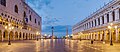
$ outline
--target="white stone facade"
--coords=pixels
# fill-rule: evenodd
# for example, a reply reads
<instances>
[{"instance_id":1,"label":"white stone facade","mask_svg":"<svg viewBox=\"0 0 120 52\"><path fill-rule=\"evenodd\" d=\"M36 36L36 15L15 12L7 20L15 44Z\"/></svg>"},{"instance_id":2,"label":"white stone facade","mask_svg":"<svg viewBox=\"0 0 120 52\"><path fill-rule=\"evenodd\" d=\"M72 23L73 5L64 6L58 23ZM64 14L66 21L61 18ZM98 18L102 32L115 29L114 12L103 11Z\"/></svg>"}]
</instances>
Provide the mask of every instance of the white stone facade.
<instances>
[{"instance_id":1,"label":"white stone facade","mask_svg":"<svg viewBox=\"0 0 120 52\"><path fill-rule=\"evenodd\" d=\"M103 7L98 10L87 18L88 19L83 20L75 25L73 26L72 31L74 35L80 35L80 38L85 39L89 39L100 40L104 40L108 41L111 40L111 36L112 34L112 40L116 41L120 41L120 0L114 0L110 2ZM112 24L112 30L108 29L108 27L112 22L113 26ZM116 26L117 26L117 28L113 28ZM80 34L81 33L83 34ZM111 35L110 34L111 32Z\"/></svg>"},{"instance_id":2,"label":"white stone facade","mask_svg":"<svg viewBox=\"0 0 120 52\"><path fill-rule=\"evenodd\" d=\"M41 20L42 20L40 16L32 9L25 3L25 0L0 0L0 40L4 41L2 40L8 40L9 36L11 40L18 40L31 39L35 39L36 37L36 32L40 32L41 34ZM12 30L5 29L5 26L8 26L10 24L15 28Z\"/></svg>"}]
</instances>

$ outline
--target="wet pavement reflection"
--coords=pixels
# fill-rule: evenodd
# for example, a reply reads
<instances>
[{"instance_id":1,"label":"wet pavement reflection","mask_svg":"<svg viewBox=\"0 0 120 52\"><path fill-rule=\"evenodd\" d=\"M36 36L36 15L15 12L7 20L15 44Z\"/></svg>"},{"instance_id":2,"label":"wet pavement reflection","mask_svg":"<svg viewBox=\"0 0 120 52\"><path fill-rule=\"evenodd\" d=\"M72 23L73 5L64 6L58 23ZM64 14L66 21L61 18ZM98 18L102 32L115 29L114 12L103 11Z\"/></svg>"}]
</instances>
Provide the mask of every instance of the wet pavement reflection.
<instances>
[{"instance_id":1,"label":"wet pavement reflection","mask_svg":"<svg viewBox=\"0 0 120 52\"><path fill-rule=\"evenodd\" d=\"M41 41L41 45L43 45L39 48L37 49L39 49L38 52L40 51L41 52L97 52L95 51L99 52L103 52L100 50L94 49L85 45L90 44L88 43L87 43L77 40L61 39L44 39ZM100 46L99 49L101 48Z\"/></svg>"},{"instance_id":2,"label":"wet pavement reflection","mask_svg":"<svg viewBox=\"0 0 120 52\"><path fill-rule=\"evenodd\" d=\"M42 39L38 41L34 40L30 40L16 41L12 41L12 45L8 45L8 42L0 42L0 52L114 52L112 51L119 52L120 50L120 44L114 44L114 46L110 46L109 44L104 44L96 42L96 44L94 41L94 44L90 44L90 41L82 40L83 41L77 40L63 39Z\"/></svg>"},{"instance_id":3,"label":"wet pavement reflection","mask_svg":"<svg viewBox=\"0 0 120 52\"><path fill-rule=\"evenodd\" d=\"M42 45L38 48L38 52L66 52L67 48L66 50L65 43L65 41L61 39L42 39L40 43Z\"/></svg>"}]
</instances>

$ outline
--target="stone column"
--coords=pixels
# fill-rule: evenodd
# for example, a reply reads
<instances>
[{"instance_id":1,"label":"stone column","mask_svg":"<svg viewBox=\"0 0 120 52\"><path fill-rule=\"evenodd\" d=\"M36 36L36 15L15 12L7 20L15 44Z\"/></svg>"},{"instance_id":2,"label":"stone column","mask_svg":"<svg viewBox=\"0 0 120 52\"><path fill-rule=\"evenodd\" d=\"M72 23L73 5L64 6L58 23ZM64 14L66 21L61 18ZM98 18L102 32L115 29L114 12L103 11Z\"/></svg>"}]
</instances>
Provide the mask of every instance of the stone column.
<instances>
[{"instance_id":1,"label":"stone column","mask_svg":"<svg viewBox=\"0 0 120 52\"><path fill-rule=\"evenodd\" d=\"M31 39L31 35L29 33L29 41Z\"/></svg>"},{"instance_id":2,"label":"stone column","mask_svg":"<svg viewBox=\"0 0 120 52\"><path fill-rule=\"evenodd\" d=\"M8 39L9 41L10 34L9 30L8 33Z\"/></svg>"},{"instance_id":3,"label":"stone column","mask_svg":"<svg viewBox=\"0 0 120 52\"><path fill-rule=\"evenodd\" d=\"M21 33L21 40L23 40L23 33Z\"/></svg>"},{"instance_id":4,"label":"stone column","mask_svg":"<svg viewBox=\"0 0 120 52\"><path fill-rule=\"evenodd\" d=\"M92 41L92 33L90 33L91 39Z\"/></svg>"},{"instance_id":5,"label":"stone column","mask_svg":"<svg viewBox=\"0 0 120 52\"><path fill-rule=\"evenodd\" d=\"M101 40L101 32L99 32L98 35L99 39L98 37L98 40Z\"/></svg>"},{"instance_id":6,"label":"stone column","mask_svg":"<svg viewBox=\"0 0 120 52\"><path fill-rule=\"evenodd\" d=\"M91 24L91 28L92 26L92 21L90 22Z\"/></svg>"},{"instance_id":7,"label":"stone column","mask_svg":"<svg viewBox=\"0 0 120 52\"><path fill-rule=\"evenodd\" d=\"M15 38L16 35L13 31L13 40L16 40L16 36Z\"/></svg>"},{"instance_id":8,"label":"stone column","mask_svg":"<svg viewBox=\"0 0 120 52\"><path fill-rule=\"evenodd\" d=\"M96 38L98 41L98 31L96 34L97 38Z\"/></svg>"},{"instance_id":9,"label":"stone column","mask_svg":"<svg viewBox=\"0 0 120 52\"><path fill-rule=\"evenodd\" d=\"M24 39L23 37L24 41L26 37L25 38L26 34L24 32Z\"/></svg>"},{"instance_id":10,"label":"stone column","mask_svg":"<svg viewBox=\"0 0 120 52\"><path fill-rule=\"evenodd\" d=\"M111 41L111 38L114 39L112 38L113 36L113 33L110 29L109 32L110 30L109 34L110 36L109 41ZM111 36L111 35L112 35L112 36Z\"/></svg>"},{"instance_id":11,"label":"stone column","mask_svg":"<svg viewBox=\"0 0 120 52\"><path fill-rule=\"evenodd\" d=\"M20 39L19 35L20 36L18 31L18 40Z\"/></svg>"},{"instance_id":12,"label":"stone column","mask_svg":"<svg viewBox=\"0 0 120 52\"><path fill-rule=\"evenodd\" d=\"M91 32L90 34L90 41L91 39Z\"/></svg>"},{"instance_id":13,"label":"stone column","mask_svg":"<svg viewBox=\"0 0 120 52\"><path fill-rule=\"evenodd\" d=\"M107 23L107 15L104 15L104 23Z\"/></svg>"},{"instance_id":14,"label":"stone column","mask_svg":"<svg viewBox=\"0 0 120 52\"><path fill-rule=\"evenodd\" d=\"M102 17L100 17L100 26L102 23Z\"/></svg>"},{"instance_id":15,"label":"stone column","mask_svg":"<svg viewBox=\"0 0 120 52\"><path fill-rule=\"evenodd\" d=\"M105 30L104 31L104 40L106 40L106 36L107 34Z\"/></svg>"},{"instance_id":16,"label":"stone column","mask_svg":"<svg viewBox=\"0 0 120 52\"><path fill-rule=\"evenodd\" d=\"M95 41L95 33L93 34L94 38L93 38Z\"/></svg>"},{"instance_id":17,"label":"stone column","mask_svg":"<svg viewBox=\"0 0 120 52\"><path fill-rule=\"evenodd\" d=\"M98 24L98 17L96 20L96 27Z\"/></svg>"},{"instance_id":18,"label":"stone column","mask_svg":"<svg viewBox=\"0 0 120 52\"><path fill-rule=\"evenodd\" d=\"M94 33L92 33L92 40L94 40Z\"/></svg>"},{"instance_id":19,"label":"stone column","mask_svg":"<svg viewBox=\"0 0 120 52\"><path fill-rule=\"evenodd\" d=\"M115 31L116 31L116 41L117 43L119 36L118 38L119 34L118 36L119 32L117 28Z\"/></svg>"},{"instance_id":20,"label":"stone column","mask_svg":"<svg viewBox=\"0 0 120 52\"><path fill-rule=\"evenodd\" d=\"M34 39L34 34L32 34L32 39Z\"/></svg>"},{"instance_id":21,"label":"stone column","mask_svg":"<svg viewBox=\"0 0 120 52\"><path fill-rule=\"evenodd\" d=\"M91 39L90 36L90 32L88 37L89 41Z\"/></svg>"},{"instance_id":22,"label":"stone column","mask_svg":"<svg viewBox=\"0 0 120 52\"><path fill-rule=\"evenodd\" d=\"M103 32L101 30L100 35L100 40L104 39L103 38Z\"/></svg>"},{"instance_id":23,"label":"stone column","mask_svg":"<svg viewBox=\"0 0 120 52\"><path fill-rule=\"evenodd\" d=\"M2 41L4 41L3 32L3 30L1 33L2 37Z\"/></svg>"},{"instance_id":24,"label":"stone column","mask_svg":"<svg viewBox=\"0 0 120 52\"><path fill-rule=\"evenodd\" d=\"M26 38L26 33L24 33L24 41Z\"/></svg>"},{"instance_id":25,"label":"stone column","mask_svg":"<svg viewBox=\"0 0 120 52\"><path fill-rule=\"evenodd\" d=\"M103 34L104 32L104 38L103 36L104 40L103 38L104 41L106 37L106 33L104 29Z\"/></svg>"},{"instance_id":26,"label":"stone column","mask_svg":"<svg viewBox=\"0 0 120 52\"><path fill-rule=\"evenodd\" d=\"M29 39L29 32L27 35L28 41Z\"/></svg>"}]
</instances>

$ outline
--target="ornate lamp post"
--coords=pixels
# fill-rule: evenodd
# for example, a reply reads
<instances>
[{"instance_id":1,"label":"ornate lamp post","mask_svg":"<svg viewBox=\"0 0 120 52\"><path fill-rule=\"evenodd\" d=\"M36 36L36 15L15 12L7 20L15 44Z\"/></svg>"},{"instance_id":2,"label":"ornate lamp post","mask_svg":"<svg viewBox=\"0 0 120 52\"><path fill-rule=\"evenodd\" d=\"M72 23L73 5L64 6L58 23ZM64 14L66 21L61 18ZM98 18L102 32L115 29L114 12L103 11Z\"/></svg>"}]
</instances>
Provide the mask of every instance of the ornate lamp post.
<instances>
[{"instance_id":1,"label":"ornate lamp post","mask_svg":"<svg viewBox=\"0 0 120 52\"><path fill-rule=\"evenodd\" d=\"M112 36L112 30L117 29L117 26L113 26L113 23L111 23L108 27L109 30L110 28L110 37L111 35L110 45L113 45Z\"/></svg>"},{"instance_id":2,"label":"ornate lamp post","mask_svg":"<svg viewBox=\"0 0 120 52\"><path fill-rule=\"evenodd\" d=\"M9 26L5 26L5 29L9 31L10 32L15 28L10 24L7 25ZM9 36L8 45L11 45L10 38L10 34L8 34Z\"/></svg>"}]
</instances>

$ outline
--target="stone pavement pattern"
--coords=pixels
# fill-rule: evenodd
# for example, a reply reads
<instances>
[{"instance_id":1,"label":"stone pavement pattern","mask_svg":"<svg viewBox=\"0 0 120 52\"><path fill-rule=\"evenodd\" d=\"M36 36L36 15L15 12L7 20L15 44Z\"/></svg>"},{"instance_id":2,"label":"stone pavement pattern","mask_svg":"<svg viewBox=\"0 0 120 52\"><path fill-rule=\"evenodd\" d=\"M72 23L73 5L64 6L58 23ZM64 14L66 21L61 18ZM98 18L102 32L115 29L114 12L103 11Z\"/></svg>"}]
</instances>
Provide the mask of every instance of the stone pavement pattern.
<instances>
[{"instance_id":1,"label":"stone pavement pattern","mask_svg":"<svg viewBox=\"0 0 120 52\"><path fill-rule=\"evenodd\" d=\"M0 52L120 52L120 44L118 43L114 43L114 45L112 46L109 45L109 43L104 44L102 43L97 42L97 41L93 43L95 44L90 44L90 41L82 40L83 41L75 40L71 40L57 39L52 39L54 40L48 39L43 39L38 41L34 40L30 40L18 41L12 41L12 45L8 45L7 46L8 42L0 42Z\"/></svg>"}]
</instances>

